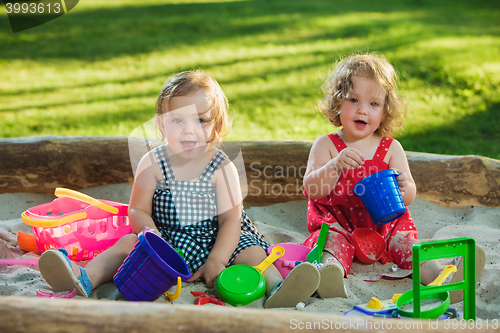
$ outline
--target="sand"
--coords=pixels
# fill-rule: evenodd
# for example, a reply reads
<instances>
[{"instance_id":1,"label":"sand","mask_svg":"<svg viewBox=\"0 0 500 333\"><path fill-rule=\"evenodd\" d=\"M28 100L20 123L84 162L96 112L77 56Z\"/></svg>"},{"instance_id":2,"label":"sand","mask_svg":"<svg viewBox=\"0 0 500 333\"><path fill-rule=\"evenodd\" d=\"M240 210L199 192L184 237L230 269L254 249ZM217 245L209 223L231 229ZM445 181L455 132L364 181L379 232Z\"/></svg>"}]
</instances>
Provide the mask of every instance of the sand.
<instances>
[{"instance_id":1,"label":"sand","mask_svg":"<svg viewBox=\"0 0 500 333\"><path fill-rule=\"evenodd\" d=\"M486 264L483 274L477 279L476 288L477 317L483 319L500 319L500 236L500 208L473 206L458 208L448 208L417 198L409 208L417 226L420 240L449 239L459 237L473 237L486 253ZM379 262L372 264L365 264L355 261L345 282L348 298L338 298L324 299L312 297L295 308L282 310L335 314L342 315L351 310L356 305L366 303L374 296L381 300L391 299L394 293L402 293L412 288L412 281L408 271L400 270L394 272L392 262L383 265ZM246 206L245 210L269 243L274 244L285 242L300 243L305 240L308 234L305 224L307 201L301 200L264 206ZM31 228L22 222L20 216L22 212L29 208L53 200L55 196L21 193L0 194L0 259L11 258L34 259L39 258L39 253L25 252L18 247L16 237L18 231L31 233ZM6 296L19 295L36 298L36 290L50 291L50 288L42 278L37 266L12 266L0 265L0 295ZM81 191L96 198L128 203L131 187L127 185L111 185ZM184 283L180 297L172 302L162 296L154 302L169 302L173 304L193 304L195 298L189 291L207 291L215 295L214 289L208 291L204 283ZM111 282L103 285L93 291L90 298L127 301ZM264 298L245 306L253 308L263 308ZM452 306L460 310L463 305L462 301ZM218 306L210 303L203 306ZM382 275L393 275L390 278Z\"/></svg>"}]
</instances>

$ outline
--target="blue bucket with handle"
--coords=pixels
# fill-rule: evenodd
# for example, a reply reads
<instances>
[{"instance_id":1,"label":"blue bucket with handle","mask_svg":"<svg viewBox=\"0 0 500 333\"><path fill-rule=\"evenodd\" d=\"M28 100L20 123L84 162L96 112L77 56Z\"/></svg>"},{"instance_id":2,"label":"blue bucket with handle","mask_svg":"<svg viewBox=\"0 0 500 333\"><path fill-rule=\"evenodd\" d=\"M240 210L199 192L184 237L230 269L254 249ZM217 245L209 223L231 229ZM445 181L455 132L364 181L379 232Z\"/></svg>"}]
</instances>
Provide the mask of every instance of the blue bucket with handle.
<instances>
[{"instance_id":1,"label":"blue bucket with handle","mask_svg":"<svg viewBox=\"0 0 500 333\"><path fill-rule=\"evenodd\" d=\"M354 186L353 191L356 196L360 197L374 223L380 225L388 223L393 221L404 215L407 210L396 179L397 173L394 169L388 169L373 174L362 179Z\"/></svg>"},{"instance_id":2,"label":"blue bucket with handle","mask_svg":"<svg viewBox=\"0 0 500 333\"><path fill-rule=\"evenodd\" d=\"M173 286L177 284L178 292L180 292L180 281L186 282L191 276L190 270L185 262L175 249L158 235L151 231L143 230L138 236L138 240L133 249L129 254L113 278L113 280L118 290L130 301L153 301L167 291Z\"/></svg>"}]
</instances>

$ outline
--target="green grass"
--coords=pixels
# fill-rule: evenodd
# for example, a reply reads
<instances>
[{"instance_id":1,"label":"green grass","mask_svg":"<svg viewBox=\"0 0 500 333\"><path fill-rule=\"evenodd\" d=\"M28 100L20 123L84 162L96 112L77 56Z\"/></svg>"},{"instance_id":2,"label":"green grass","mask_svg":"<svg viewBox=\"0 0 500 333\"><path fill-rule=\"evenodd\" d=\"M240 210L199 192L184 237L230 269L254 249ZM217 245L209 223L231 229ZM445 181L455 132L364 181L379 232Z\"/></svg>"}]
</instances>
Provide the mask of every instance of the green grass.
<instances>
[{"instance_id":1,"label":"green grass","mask_svg":"<svg viewBox=\"0 0 500 333\"><path fill-rule=\"evenodd\" d=\"M153 116L156 96L164 81L172 74L181 70L200 69L213 76L220 82L229 99L234 120L230 140L292 139L310 140L335 130L315 108L322 95L320 88L325 76L340 56L367 51L383 53L401 75L401 94L410 106L404 131L397 136L406 150L450 154L476 154L500 159L500 4L497 0L473 1L423 0L353 1L302 0L232 1L85 0L80 2L71 12L51 22L16 34L12 34L4 9L0 9L0 137L15 137L48 134L73 135L126 136L135 128Z\"/></svg>"}]
</instances>

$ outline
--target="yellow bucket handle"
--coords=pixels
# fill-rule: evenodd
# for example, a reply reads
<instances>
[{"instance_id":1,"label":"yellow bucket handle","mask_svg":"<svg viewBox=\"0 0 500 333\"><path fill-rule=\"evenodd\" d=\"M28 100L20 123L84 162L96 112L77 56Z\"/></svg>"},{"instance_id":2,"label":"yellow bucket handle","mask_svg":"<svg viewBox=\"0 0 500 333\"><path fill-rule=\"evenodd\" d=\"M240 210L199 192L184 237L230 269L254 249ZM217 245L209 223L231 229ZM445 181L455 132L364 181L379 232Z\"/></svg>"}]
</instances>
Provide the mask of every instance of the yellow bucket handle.
<instances>
[{"instance_id":1,"label":"yellow bucket handle","mask_svg":"<svg viewBox=\"0 0 500 333\"><path fill-rule=\"evenodd\" d=\"M87 219L87 214L84 212L69 215L59 219L53 220L48 220L36 218L27 215L25 211L21 215L22 220L24 223L33 227L52 228L56 227L72 222L79 220Z\"/></svg>"},{"instance_id":2,"label":"yellow bucket handle","mask_svg":"<svg viewBox=\"0 0 500 333\"><path fill-rule=\"evenodd\" d=\"M87 219L87 214L83 212L73 214L57 219L49 219L37 218L30 216L24 212L20 215L22 215L22 221L28 225L35 227L50 228L56 227L72 222L79 220ZM77 191L72 190L64 188L56 188L54 194L58 197L69 197L89 204L97 207L103 210L112 214L117 214L119 210L115 207L106 204L98 200Z\"/></svg>"},{"instance_id":3,"label":"yellow bucket handle","mask_svg":"<svg viewBox=\"0 0 500 333\"><path fill-rule=\"evenodd\" d=\"M80 192L64 188L56 188L54 194L58 197L69 197L89 204L97 207L103 210L112 214L118 214L118 208L108 205L98 200L91 197Z\"/></svg>"},{"instance_id":4,"label":"yellow bucket handle","mask_svg":"<svg viewBox=\"0 0 500 333\"><path fill-rule=\"evenodd\" d=\"M168 299L173 300L177 299L180 295L181 291L181 287L182 283L181 278L182 277L178 276L177 281L177 285L176 292L173 294L172 294L167 291L164 294Z\"/></svg>"}]
</instances>

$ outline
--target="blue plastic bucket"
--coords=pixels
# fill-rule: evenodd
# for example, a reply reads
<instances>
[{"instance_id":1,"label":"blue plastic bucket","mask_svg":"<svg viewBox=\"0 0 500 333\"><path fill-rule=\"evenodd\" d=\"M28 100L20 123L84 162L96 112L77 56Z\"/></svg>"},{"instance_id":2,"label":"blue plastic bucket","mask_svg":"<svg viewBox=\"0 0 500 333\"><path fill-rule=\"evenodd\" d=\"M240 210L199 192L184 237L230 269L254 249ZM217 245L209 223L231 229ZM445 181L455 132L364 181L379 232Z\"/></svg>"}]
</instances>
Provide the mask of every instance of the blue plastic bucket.
<instances>
[{"instance_id":1,"label":"blue plastic bucket","mask_svg":"<svg viewBox=\"0 0 500 333\"><path fill-rule=\"evenodd\" d=\"M396 179L397 173L394 169L388 169L373 174L361 180L354 186L353 191L356 196L360 197L374 223L379 225L391 222L405 214L406 208Z\"/></svg>"},{"instance_id":2,"label":"blue plastic bucket","mask_svg":"<svg viewBox=\"0 0 500 333\"><path fill-rule=\"evenodd\" d=\"M186 263L175 249L163 239L151 231L143 230L138 236L138 241L121 266L113 278L115 284L119 291L130 301L153 301L176 284L179 276L183 282L187 281L191 277L191 273Z\"/></svg>"}]
</instances>

